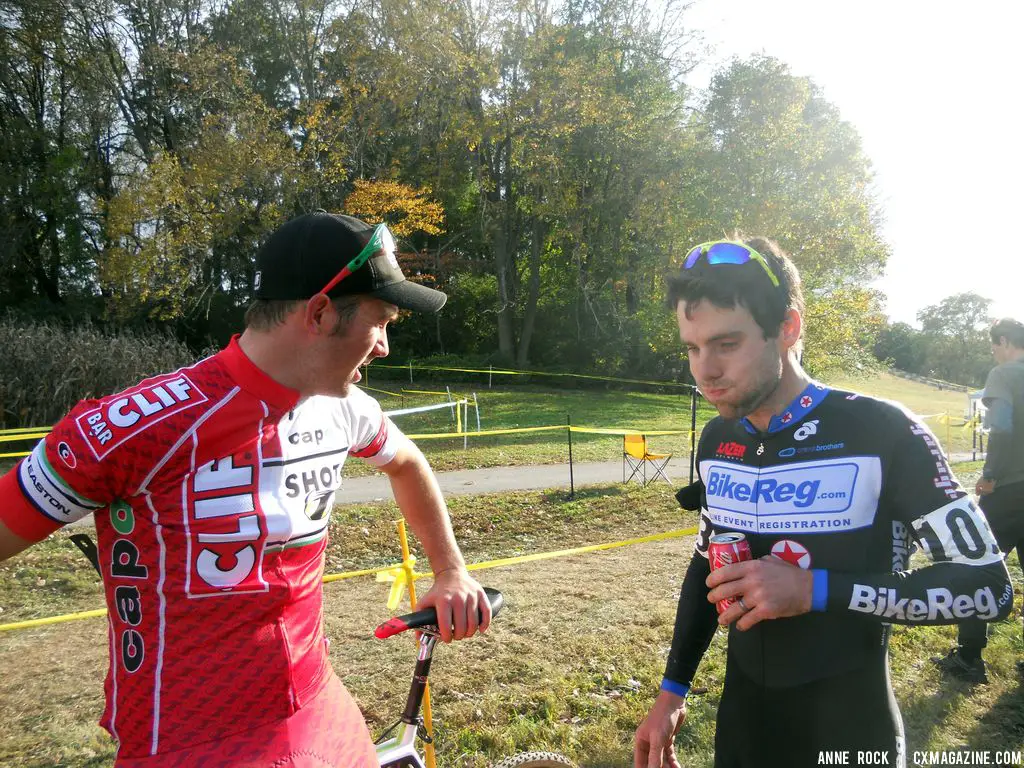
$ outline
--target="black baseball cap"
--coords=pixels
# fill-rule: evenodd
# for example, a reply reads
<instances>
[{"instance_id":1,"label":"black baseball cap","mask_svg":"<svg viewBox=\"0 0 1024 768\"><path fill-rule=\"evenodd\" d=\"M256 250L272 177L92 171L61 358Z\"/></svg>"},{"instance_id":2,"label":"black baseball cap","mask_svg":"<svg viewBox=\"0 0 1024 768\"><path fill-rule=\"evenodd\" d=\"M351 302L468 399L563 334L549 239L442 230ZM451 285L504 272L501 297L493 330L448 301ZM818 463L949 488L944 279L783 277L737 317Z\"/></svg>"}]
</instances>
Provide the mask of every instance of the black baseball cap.
<instances>
[{"instance_id":1,"label":"black baseball cap","mask_svg":"<svg viewBox=\"0 0 1024 768\"><path fill-rule=\"evenodd\" d=\"M356 218L320 210L291 219L274 231L256 253L254 289L256 298L272 300L307 299L321 292L367 245L377 230ZM402 308L422 312L438 312L448 299L445 293L407 280L402 272L396 257L393 237L381 238L383 245L362 264L328 291L330 297L361 294L381 299Z\"/></svg>"}]
</instances>

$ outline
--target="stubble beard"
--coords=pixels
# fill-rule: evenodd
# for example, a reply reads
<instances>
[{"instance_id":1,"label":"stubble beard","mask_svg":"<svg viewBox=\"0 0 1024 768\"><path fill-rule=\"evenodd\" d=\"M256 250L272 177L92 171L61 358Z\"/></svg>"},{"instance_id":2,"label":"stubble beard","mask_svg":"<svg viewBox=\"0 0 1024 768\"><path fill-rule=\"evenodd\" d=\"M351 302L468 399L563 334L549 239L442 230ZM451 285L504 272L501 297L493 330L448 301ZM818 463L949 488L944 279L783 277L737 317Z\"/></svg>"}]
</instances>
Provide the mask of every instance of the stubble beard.
<instances>
[{"instance_id":1,"label":"stubble beard","mask_svg":"<svg viewBox=\"0 0 1024 768\"><path fill-rule=\"evenodd\" d=\"M777 390L782 380L781 361L777 356L775 356L770 365L765 365L759 370L760 374L750 390L745 393L740 401L736 403L725 403L716 405L717 410L722 417L729 420L744 418L754 412L766 402Z\"/></svg>"}]
</instances>

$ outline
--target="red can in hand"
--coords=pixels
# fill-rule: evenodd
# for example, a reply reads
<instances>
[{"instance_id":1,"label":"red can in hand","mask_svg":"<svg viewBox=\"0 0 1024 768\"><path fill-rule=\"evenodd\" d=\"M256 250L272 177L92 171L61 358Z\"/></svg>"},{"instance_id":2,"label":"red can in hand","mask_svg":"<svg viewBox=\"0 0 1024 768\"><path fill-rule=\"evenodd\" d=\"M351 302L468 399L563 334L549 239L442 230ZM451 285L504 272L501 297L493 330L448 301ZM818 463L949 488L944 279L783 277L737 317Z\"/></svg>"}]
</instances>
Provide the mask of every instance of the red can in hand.
<instances>
[{"instance_id":1,"label":"red can in hand","mask_svg":"<svg viewBox=\"0 0 1024 768\"><path fill-rule=\"evenodd\" d=\"M711 571L723 566L753 559L748 541L743 533L735 532L728 532L715 535L710 538L709 552L708 553ZM716 602L717 612L721 614L735 601L734 597Z\"/></svg>"}]
</instances>

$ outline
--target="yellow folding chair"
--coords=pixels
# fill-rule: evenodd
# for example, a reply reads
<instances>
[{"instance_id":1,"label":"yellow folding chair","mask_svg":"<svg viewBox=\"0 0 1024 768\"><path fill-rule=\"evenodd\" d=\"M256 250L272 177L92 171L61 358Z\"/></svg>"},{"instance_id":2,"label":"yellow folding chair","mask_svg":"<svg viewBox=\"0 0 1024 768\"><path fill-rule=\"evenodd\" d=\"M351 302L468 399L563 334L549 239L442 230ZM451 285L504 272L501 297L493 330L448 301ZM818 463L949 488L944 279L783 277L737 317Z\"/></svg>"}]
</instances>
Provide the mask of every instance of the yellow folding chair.
<instances>
[{"instance_id":1,"label":"yellow folding chair","mask_svg":"<svg viewBox=\"0 0 1024 768\"><path fill-rule=\"evenodd\" d=\"M655 481L659 476L671 485L671 482L665 473L665 469L672 454L656 454L648 452L646 436L641 434L624 435L623 450L623 482L627 483L639 474L643 486ZM648 464L654 472L648 478ZM630 471L629 478L626 477L627 466Z\"/></svg>"}]
</instances>

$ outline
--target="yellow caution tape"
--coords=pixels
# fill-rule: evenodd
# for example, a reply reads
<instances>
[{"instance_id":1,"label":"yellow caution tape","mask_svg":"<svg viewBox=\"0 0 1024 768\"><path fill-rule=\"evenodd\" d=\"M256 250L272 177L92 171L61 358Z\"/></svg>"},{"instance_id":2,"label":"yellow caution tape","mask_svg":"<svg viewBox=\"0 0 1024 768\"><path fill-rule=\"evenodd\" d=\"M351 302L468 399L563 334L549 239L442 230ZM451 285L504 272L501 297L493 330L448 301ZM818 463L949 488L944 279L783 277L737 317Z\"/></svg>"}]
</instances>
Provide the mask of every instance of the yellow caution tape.
<instances>
[{"instance_id":1,"label":"yellow caution tape","mask_svg":"<svg viewBox=\"0 0 1024 768\"><path fill-rule=\"evenodd\" d=\"M81 612L48 617L5 624L0 624L0 631L10 631L30 628L59 623L76 620L104 616L107 612L106 608Z\"/></svg>"},{"instance_id":2,"label":"yellow caution tape","mask_svg":"<svg viewBox=\"0 0 1024 768\"><path fill-rule=\"evenodd\" d=\"M615 542L480 562L467 566L469 571L479 570L609 549L696 534L697 527L678 530ZM324 583L367 575L375 574L378 581L393 581L388 600L388 606L391 611L396 609L404 591L412 580L433 576L432 572L418 574L414 572L415 557L410 555L407 562L370 569L325 575L322 579ZM5 624L0 624L0 631L12 631L107 615L106 608L82 612L60 615Z\"/></svg>"},{"instance_id":3,"label":"yellow caution tape","mask_svg":"<svg viewBox=\"0 0 1024 768\"><path fill-rule=\"evenodd\" d=\"M447 391L438 391L416 390L402 388L402 393L413 394L423 394L445 396L454 395L457 397L459 396L454 394Z\"/></svg>"},{"instance_id":4,"label":"yellow caution tape","mask_svg":"<svg viewBox=\"0 0 1024 768\"><path fill-rule=\"evenodd\" d=\"M377 392L391 396L396 397L401 397L401 393L396 393L385 390L364 385L358 385L360 389L365 390Z\"/></svg>"},{"instance_id":5,"label":"yellow caution tape","mask_svg":"<svg viewBox=\"0 0 1024 768\"><path fill-rule=\"evenodd\" d=\"M597 434L616 435L633 435L656 436L690 434L690 430L678 430L670 431L626 429L596 428L589 428L572 426L570 428L572 432Z\"/></svg>"},{"instance_id":6,"label":"yellow caution tape","mask_svg":"<svg viewBox=\"0 0 1024 768\"><path fill-rule=\"evenodd\" d=\"M678 430L674 431L664 430L612 429L580 427L563 425L546 426L478 431L440 433L412 434L407 435L410 439L417 440L498 435L507 434L537 432L559 430L570 430L574 432L613 435L642 435L653 436L691 434L690 430Z\"/></svg>"},{"instance_id":7,"label":"yellow caution tape","mask_svg":"<svg viewBox=\"0 0 1024 768\"><path fill-rule=\"evenodd\" d=\"M415 556L410 555L407 562L393 567L376 575L376 581L381 582L392 581L387 602L388 610L395 611L399 605L404 593L410 582L410 578L414 580L422 576L415 573L414 568L416 560Z\"/></svg>"},{"instance_id":8,"label":"yellow caution tape","mask_svg":"<svg viewBox=\"0 0 1024 768\"><path fill-rule=\"evenodd\" d=\"M16 434L40 432L44 432L48 433L50 431L50 427L40 426L42 427L34 427L16 428L0 430L0 435Z\"/></svg>"},{"instance_id":9,"label":"yellow caution tape","mask_svg":"<svg viewBox=\"0 0 1024 768\"><path fill-rule=\"evenodd\" d=\"M8 442L19 441L42 438L49 434L50 430L42 431L30 432L19 434L6 434L0 433L0 442Z\"/></svg>"},{"instance_id":10,"label":"yellow caution tape","mask_svg":"<svg viewBox=\"0 0 1024 768\"><path fill-rule=\"evenodd\" d=\"M412 439L429 439L448 438L470 436L483 436L519 433L538 432L556 430L567 430L567 425L556 425L552 426L546 426L483 431L418 434L411 434L406 436Z\"/></svg>"},{"instance_id":11,"label":"yellow caution tape","mask_svg":"<svg viewBox=\"0 0 1024 768\"><path fill-rule=\"evenodd\" d=\"M32 452L26 451L24 452L4 453L0 453L0 458L12 458L28 456Z\"/></svg>"},{"instance_id":12,"label":"yellow caution tape","mask_svg":"<svg viewBox=\"0 0 1024 768\"><path fill-rule=\"evenodd\" d=\"M479 570L572 555L612 549L620 547L676 538L697 533L697 527L683 529L615 542L567 549L550 552L532 554L481 562L469 565L468 570Z\"/></svg>"},{"instance_id":13,"label":"yellow caution tape","mask_svg":"<svg viewBox=\"0 0 1024 768\"><path fill-rule=\"evenodd\" d=\"M605 550L662 540L667 540L697 533L698 527L689 528L615 542L585 546L549 552L538 553L475 563L467 566L467 570L473 571L524 563ZM409 583L408 571L404 566L399 565L377 575L377 581L393 581L388 602L389 609L394 610L399 603L402 591ZM412 580L434 577L432 572L421 573L412 572Z\"/></svg>"}]
</instances>

